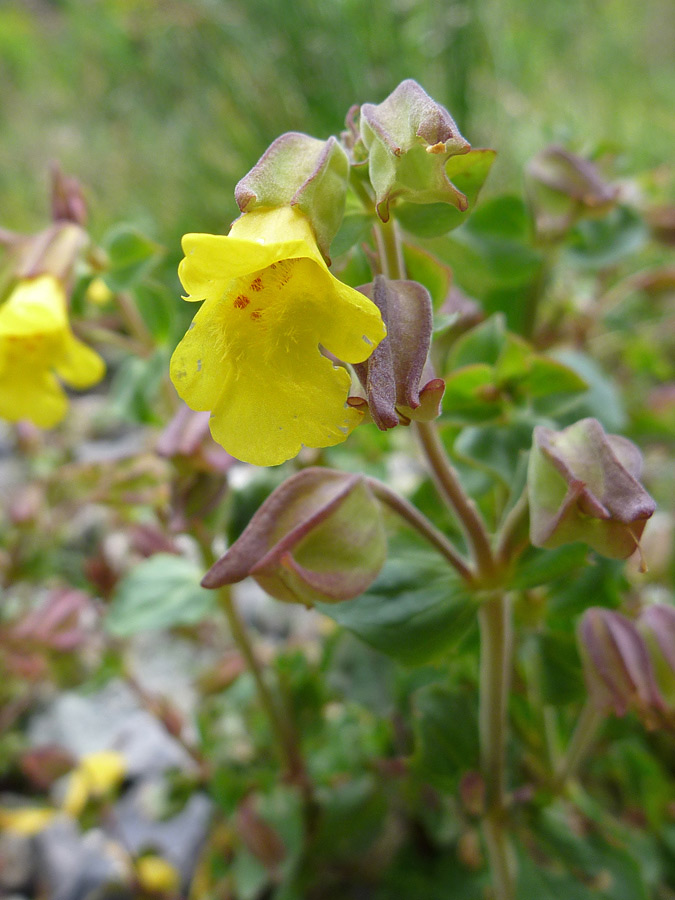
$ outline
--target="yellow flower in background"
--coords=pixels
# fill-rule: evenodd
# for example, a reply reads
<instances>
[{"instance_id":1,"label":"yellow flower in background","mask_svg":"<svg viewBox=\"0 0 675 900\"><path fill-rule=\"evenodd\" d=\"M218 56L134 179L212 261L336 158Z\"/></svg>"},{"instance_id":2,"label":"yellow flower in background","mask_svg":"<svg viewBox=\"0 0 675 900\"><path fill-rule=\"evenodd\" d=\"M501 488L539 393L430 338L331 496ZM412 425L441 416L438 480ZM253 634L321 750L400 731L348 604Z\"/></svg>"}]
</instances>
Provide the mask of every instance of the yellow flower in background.
<instances>
[{"instance_id":1,"label":"yellow flower in background","mask_svg":"<svg viewBox=\"0 0 675 900\"><path fill-rule=\"evenodd\" d=\"M136 876L141 887L146 891L152 894L169 895L176 895L180 886L180 873L172 864L157 855L149 854L138 859L135 864Z\"/></svg>"},{"instance_id":2,"label":"yellow flower in background","mask_svg":"<svg viewBox=\"0 0 675 900\"><path fill-rule=\"evenodd\" d=\"M111 793L120 786L126 774L127 768L126 760L120 753L113 751L101 751L84 756L78 765L70 774L66 791L62 804L62 809L74 817L79 816L90 799L100 799Z\"/></svg>"},{"instance_id":3,"label":"yellow flower in background","mask_svg":"<svg viewBox=\"0 0 675 900\"><path fill-rule=\"evenodd\" d=\"M60 281L49 274L22 280L0 307L0 417L13 422L22 419L29 419L37 426L47 428L54 426L66 415L67 398L56 376L73 387L80 389L90 387L104 377L105 365L101 357L74 336L69 326L65 291Z\"/></svg>"},{"instance_id":4,"label":"yellow flower in background","mask_svg":"<svg viewBox=\"0 0 675 900\"><path fill-rule=\"evenodd\" d=\"M14 809L0 808L0 833L6 831L10 833L27 837L40 833L52 822L56 814L55 810L43 807L19 807Z\"/></svg>"},{"instance_id":5,"label":"yellow flower in background","mask_svg":"<svg viewBox=\"0 0 675 900\"><path fill-rule=\"evenodd\" d=\"M317 247L309 221L293 207L247 212L235 222L228 236L189 234L182 239L185 256L178 271L190 301L205 301L171 359L171 378L181 398L194 410L211 410L211 435L235 458L258 465L277 465L296 455L302 446L323 447L341 443L362 418L361 412L345 406L351 382L349 374L321 353L320 346L344 362L357 363L366 360L386 333L377 307L358 291L341 283L330 273Z\"/></svg>"}]
</instances>

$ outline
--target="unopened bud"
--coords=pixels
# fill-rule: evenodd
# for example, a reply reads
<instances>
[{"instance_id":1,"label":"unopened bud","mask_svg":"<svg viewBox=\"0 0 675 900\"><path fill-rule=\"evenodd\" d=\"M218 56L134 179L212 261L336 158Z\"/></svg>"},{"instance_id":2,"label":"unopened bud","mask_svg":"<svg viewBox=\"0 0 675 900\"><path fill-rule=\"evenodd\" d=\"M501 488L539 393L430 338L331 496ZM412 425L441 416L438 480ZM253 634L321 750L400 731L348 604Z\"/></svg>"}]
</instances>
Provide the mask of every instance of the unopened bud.
<instances>
[{"instance_id":1,"label":"unopened bud","mask_svg":"<svg viewBox=\"0 0 675 900\"><path fill-rule=\"evenodd\" d=\"M675 607L667 604L658 603L647 607L642 612L638 620L638 627L646 643L647 649L655 671L657 681L662 695L671 712L675 712Z\"/></svg>"},{"instance_id":2,"label":"unopened bud","mask_svg":"<svg viewBox=\"0 0 675 900\"><path fill-rule=\"evenodd\" d=\"M300 133L290 132L276 139L249 173L240 180L235 189L235 200L243 214L259 208L297 207L311 223L320 250L327 261L330 244L338 230L343 218L349 171L349 160L344 150L333 136L324 141Z\"/></svg>"},{"instance_id":3,"label":"unopened bud","mask_svg":"<svg viewBox=\"0 0 675 900\"><path fill-rule=\"evenodd\" d=\"M666 708L657 684L655 674L646 645L635 624L623 615L608 609L594 607L586 610L580 622L578 635L586 682L590 693L599 709L606 712L612 711L621 717L630 709L638 712L650 727L661 721Z\"/></svg>"},{"instance_id":4,"label":"unopened bud","mask_svg":"<svg viewBox=\"0 0 675 900\"><path fill-rule=\"evenodd\" d=\"M374 581L382 566L386 555L386 540L379 506L362 476L320 468L308 468L289 478L266 499L237 541L212 567L202 581L203 587L214 588L240 581L250 575L272 596L283 601L300 603L309 606L316 602L337 602L357 597Z\"/></svg>"},{"instance_id":5,"label":"unopened bud","mask_svg":"<svg viewBox=\"0 0 675 900\"><path fill-rule=\"evenodd\" d=\"M88 214L87 206L81 185L76 178L64 174L58 165L54 165L51 172L52 182L52 196L51 200L53 221L72 222L82 226L86 225Z\"/></svg>"},{"instance_id":6,"label":"unopened bud","mask_svg":"<svg viewBox=\"0 0 675 900\"><path fill-rule=\"evenodd\" d=\"M431 298L426 288L414 281L390 280L380 275L370 284L357 289L375 303L387 328L387 335L364 363L355 364L354 369L366 393L366 402L357 397L349 398L350 405L361 407L367 405L372 419L382 431L400 424L409 425L411 420L431 421L440 414L440 405L446 384L440 379L423 379L430 346L433 322Z\"/></svg>"},{"instance_id":7,"label":"unopened bud","mask_svg":"<svg viewBox=\"0 0 675 900\"><path fill-rule=\"evenodd\" d=\"M378 214L383 221L388 221L390 203L399 198L414 203L446 202L463 211L468 207L467 198L450 182L445 170L445 164L450 157L469 152L471 146L461 135L454 121L446 109L434 101L414 80L404 80L380 105L364 104L361 108L361 137L369 153L369 174L375 193Z\"/></svg>"},{"instance_id":8,"label":"unopened bud","mask_svg":"<svg viewBox=\"0 0 675 900\"><path fill-rule=\"evenodd\" d=\"M639 546L639 541L646 522L655 510L655 503L639 482L642 466L641 454L636 446L623 437L606 434L598 420L586 418L558 432L542 426L535 427L528 471L528 490L530 506L530 536L533 546L550 548L582 540L604 556L620 559L630 556Z\"/></svg>"},{"instance_id":9,"label":"unopened bud","mask_svg":"<svg viewBox=\"0 0 675 900\"><path fill-rule=\"evenodd\" d=\"M539 153L531 160L526 170L526 184L528 197L538 234L547 239L561 238L579 218L601 215L609 211L618 199L618 188L607 183L593 163L558 146L550 146Z\"/></svg>"}]
</instances>

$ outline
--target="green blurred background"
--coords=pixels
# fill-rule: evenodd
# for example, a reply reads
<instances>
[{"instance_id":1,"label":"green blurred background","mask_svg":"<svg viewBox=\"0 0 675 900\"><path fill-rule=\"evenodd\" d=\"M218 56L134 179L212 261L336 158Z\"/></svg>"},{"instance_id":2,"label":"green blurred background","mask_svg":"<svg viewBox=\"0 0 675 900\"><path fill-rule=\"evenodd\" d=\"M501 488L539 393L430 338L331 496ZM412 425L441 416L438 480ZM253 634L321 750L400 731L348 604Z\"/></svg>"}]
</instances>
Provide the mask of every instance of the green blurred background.
<instances>
[{"instance_id":1,"label":"green blurred background","mask_svg":"<svg viewBox=\"0 0 675 900\"><path fill-rule=\"evenodd\" d=\"M285 130L302 130L323 138L341 130L347 109L354 103L381 101L403 78L413 77L450 110L473 146L495 146L500 156L487 189L518 188L523 163L552 139L586 153L601 148L620 151L619 169L629 174L667 162L675 141L675 7L670 0L461 0L450 2L422 0L245 0L29 0L0 3L0 221L5 227L28 230L44 224L50 159L83 180L90 200L94 235L121 219L134 222L171 247L183 231L225 230L236 214L232 188L273 139Z\"/></svg>"}]
</instances>

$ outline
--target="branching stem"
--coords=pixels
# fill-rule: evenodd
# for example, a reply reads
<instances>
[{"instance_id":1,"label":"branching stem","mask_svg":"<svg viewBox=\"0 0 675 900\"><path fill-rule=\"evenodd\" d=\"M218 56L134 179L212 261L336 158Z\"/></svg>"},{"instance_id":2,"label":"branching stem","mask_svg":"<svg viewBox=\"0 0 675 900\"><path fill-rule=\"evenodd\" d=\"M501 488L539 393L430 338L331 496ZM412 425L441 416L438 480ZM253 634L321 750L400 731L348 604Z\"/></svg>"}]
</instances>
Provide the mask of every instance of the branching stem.
<instances>
[{"instance_id":1,"label":"branching stem","mask_svg":"<svg viewBox=\"0 0 675 900\"><path fill-rule=\"evenodd\" d=\"M439 530L414 506L387 485L374 478L368 478L367 482L374 495L407 522L443 555L462 577L468 582L473 582L474 576L472 570L464 559L444 534Z\"/></svg>"}]
</instances>

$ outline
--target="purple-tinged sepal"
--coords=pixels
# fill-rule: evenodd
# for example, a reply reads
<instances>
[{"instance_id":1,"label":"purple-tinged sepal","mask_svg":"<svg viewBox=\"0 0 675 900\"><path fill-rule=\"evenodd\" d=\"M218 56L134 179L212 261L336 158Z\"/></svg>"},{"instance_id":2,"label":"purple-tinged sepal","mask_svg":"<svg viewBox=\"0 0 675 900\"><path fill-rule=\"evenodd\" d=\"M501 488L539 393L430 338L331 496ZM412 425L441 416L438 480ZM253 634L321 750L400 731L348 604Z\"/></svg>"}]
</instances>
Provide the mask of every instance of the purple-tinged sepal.
<instances>
[{"instance_id":1,"label":"purple-tinged sepal","mask_svg":"<svg viewBox=\"0 0 675 900\"><path fill-rule=\"evenodd\" d=\"M238 582L251 575L268 594L280 600L312 606L316 602L337 602L354 598L366 590L378 575L386 556L386 541L379 504L362 476L321 468L308 468L290 477L265 500L239 538L211 568L202 581L203 587L214 588Z\"/></svg>"},{"instance_id":2,"label":"purple-tinged sepal","mask_svg":"<svg viewBox=\"0 0 675 900\"><path fill-rule=\"evenodd\" d=\"M296 207L310 222L319 247L325 259L329 262L329 247L341 224L344 212L349 173L349 162L346 152L333 136L325 141L300 133L289 132L276 139L265 152L253 169L239 181L235 189L235 199L242 213L264 208Z\"/></svg>"},{"instance_id":3,"label":"purple-tinged sepal","mask_svg":"<svg viewBox=\"0 0 675 900\"><path fill-rule=\"evenodd\" d=\"M535 428L528 470L528 491L530 507L530 537L534 546L552 549L568 543L582 540L603 556L618 559L628 558L637 548L646 523L655 510L655 503L639 481L642 467L642 457L637 447L621 436L607 434L597 420L588 417L558 432L540 425Z\"/></svg>"},{"instance_id":4,"label":"purple-tinged sepal","mask_svg":"<svg viewBox=\"0 0 675 900\"><path fill-rule=\"evenodd\" d=\"M381 104L365 104L361 107L360 128L362 141L367 149L370 180L375 191L377 212L383 221L388 221L390 204L398 198L414 203L430 203L447 202L462 211L468 208L467 197L452 184L445 170L446 162L450 157L469 152L470 144L464 139L448 111L430 97L414 80L404 80Z\"/></svg>"},{"instance_id":5,"label":"purple-tinged sepal","mask_svg":"<svg viewBox=\"0 0 675 900\"><path fill-rule=\"evenodd\" d=\"M578 639L583 665L585 678L590 695L599 711L623 716L629 709L637 712L649 727L660 725L665 721L667 710L645 642L634 622L617 612L603 608L593 607L586 610L578 626Z\"/></svg>"},{"instance_id":6,"label":"purple-tinged sepal","mask_svg":"<svg viewBox=\"0 0 675 900\"><path fill-rule=\"evenodd\" d=\"M430 421L440 414L440 405L445 387L443 380L433 377L428 361L433 324L431 297L427 289L417 282L404 280L390 280L379 274L372 283L359 287L359 291L372 300L379 309L387 329L387 336L364 363L353 365L365 394L365 398L353 397L349 399L350 405L363 407L366 403L371 418L382 431L403 424L408 425L412 419Z\"/></svg>"},{"instance_id":7,"label":"purple-tinged sepal","mask_svg":"<svg viewBox=\"0 0 675 900\"><path fill-rule=\"evenodd\" d=\"M562 238L579 219L604 215L616 204L619 194L618 186L608 183L593 163L558 146L549 146L536 155L526 167L526 191L537 233L543 240L556 240Z\"/></svg>"}]
</instances>

